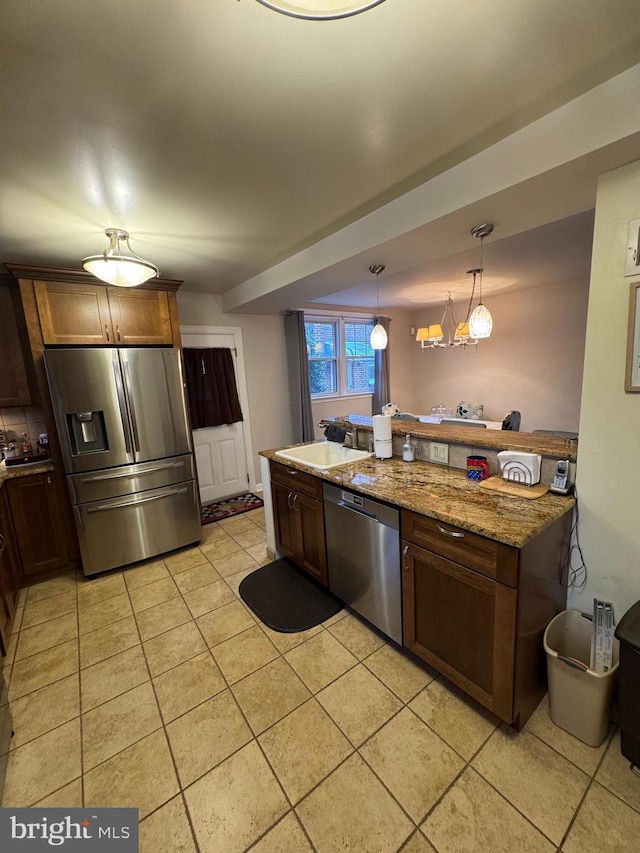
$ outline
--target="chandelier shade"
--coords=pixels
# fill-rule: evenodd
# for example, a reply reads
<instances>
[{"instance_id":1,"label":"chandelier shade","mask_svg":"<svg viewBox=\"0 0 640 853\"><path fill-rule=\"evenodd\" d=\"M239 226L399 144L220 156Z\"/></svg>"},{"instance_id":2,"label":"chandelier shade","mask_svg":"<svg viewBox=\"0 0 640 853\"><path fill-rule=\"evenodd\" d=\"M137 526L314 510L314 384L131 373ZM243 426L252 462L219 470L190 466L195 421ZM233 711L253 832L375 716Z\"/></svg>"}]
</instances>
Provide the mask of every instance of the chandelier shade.
<instances>
[{"instance_id":1,"label":"chandelier shade","mask_svg":"<svg viewBox=\"0 0 640 853\"><path fill-rule=\"evenodd\" d=\"M107 228L104 233L109 239L109 244L103 253L87 257L82 260L83 268L101 280L112 285L122 287L135 287L159 275L159 269L152 263L138 256L131 248L129 244L129 233L121 229L113 228ZM126 244L127 254L123 253L123 248L122 244Z\"/></svg>"},{"instance_id":2,"label":"chandelier shade","mask_svg":"<svg viewBox=\"0 0 640 853\"><path fill-rule=\"evenodd\" d=\"M356 0L356 2L347 0L256 0L262 5L279 13L292 17L310 20L331 20L353 16L368 10L384 2L384 0Z\"/></svg>"}]
</instances>

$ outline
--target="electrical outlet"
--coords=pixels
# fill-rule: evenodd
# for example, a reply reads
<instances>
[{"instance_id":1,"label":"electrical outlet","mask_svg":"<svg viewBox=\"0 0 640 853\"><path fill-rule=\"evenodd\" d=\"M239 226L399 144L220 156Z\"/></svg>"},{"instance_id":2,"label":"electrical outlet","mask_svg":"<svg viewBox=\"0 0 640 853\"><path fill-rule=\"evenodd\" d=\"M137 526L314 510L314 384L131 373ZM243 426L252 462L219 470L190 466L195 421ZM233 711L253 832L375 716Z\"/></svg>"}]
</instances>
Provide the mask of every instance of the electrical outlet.
<instances>
[{"instance_id":1,"label":"electrical outlet","mask_svg":"<svg viewBox=\"0 0 640 853\"><path fill-rule=\"evenodd\" d=\"M429 455L430 462L434 462L447 465L449 460L449 445L435 442L430 442Z\"/></svg>"}]
</instances>

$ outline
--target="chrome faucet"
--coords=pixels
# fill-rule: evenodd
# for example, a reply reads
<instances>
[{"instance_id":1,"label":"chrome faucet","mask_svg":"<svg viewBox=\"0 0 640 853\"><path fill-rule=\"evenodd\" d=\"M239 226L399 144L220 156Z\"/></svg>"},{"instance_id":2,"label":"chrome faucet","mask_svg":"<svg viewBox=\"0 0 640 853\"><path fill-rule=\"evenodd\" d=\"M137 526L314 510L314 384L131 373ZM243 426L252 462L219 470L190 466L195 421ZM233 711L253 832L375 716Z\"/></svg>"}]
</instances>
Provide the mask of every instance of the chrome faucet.
<instances>
[{"instance_id":1,"label":"chrome faucet","mask_svg":"<svg viewBox=\"0 0 640 853\"><path fill-rule=\"evenodd\" d=\"M358 449L357 434L357 429L353 428L346 431L343 446L355 449Z\"/></svg>"}]
</instances>

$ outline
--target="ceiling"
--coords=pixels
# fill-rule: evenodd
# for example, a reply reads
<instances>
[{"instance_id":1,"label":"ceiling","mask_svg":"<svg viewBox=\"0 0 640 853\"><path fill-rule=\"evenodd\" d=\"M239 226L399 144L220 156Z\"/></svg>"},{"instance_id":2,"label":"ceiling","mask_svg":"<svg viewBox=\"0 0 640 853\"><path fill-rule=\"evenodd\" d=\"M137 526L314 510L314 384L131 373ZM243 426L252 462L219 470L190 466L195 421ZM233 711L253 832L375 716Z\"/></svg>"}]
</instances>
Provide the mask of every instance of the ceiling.
<instances>
[{"instance_id":1,"label":"ceiling","mask_svg":"<svg viewBox=\"0 0 640 853\"><path fill-rule=\"evenodd\" d=\"M474 5L465 0L387 0L364 14L337 21L304 21L279 15L254 0L135 0L59 0L55 3L3 3L0 102L4 126L0 167L0 261L77 267L82 257L103 250L106 226L129 229L134 250L156 263L165 277L185 280L184 288L227 295L241 292L247 283L438 176L637 63L640 52L640 21L636 0L519 0L490 0ZM478 204L464 217L443 217L427 242L419 231L392 242L381 232L374 249L335 261L316 258L314 276L290 275L280 293L243 310L272 311L301 302L373 307L374 291L367 268L374 261L388 264L381 281L381 304L407 308L440 301L446 291L466 288L465 270L478 264L478 248L468 231L490 213L493 221L512 221L527 198L503 206ZM579 198L538 216L536 230L499 227L485 245L486 293L547 283L552 272L558 282L587 275L597 171L640 157L640 140L632 140L610 160L594 163Z\"/></svg>"}]
</instances>

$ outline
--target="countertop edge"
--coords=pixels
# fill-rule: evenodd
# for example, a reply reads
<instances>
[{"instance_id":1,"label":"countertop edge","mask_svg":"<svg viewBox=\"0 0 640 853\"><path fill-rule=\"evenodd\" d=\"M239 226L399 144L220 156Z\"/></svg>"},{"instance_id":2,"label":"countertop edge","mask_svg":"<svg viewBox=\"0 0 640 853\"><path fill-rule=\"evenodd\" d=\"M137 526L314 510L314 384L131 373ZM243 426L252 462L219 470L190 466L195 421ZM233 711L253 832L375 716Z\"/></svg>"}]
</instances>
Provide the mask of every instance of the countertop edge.
<instances>
[{"instance_id":1,"label":"countertop edge","mask_svg":"<svg viewBox=\"0 0 640 853\"><path fill-rule=\"evenodd\" d=\"M5 461L0 462L0 485L9 480L34 474L48 473L54 471L54 463L49 459L41 462L7 467Z\"/></svg>"},{"instance_id":2,"label":"countertop edge","mask_svg":"<svg viewBox=\"0 0 640 853\"><path fill-rule=\"evenodd\" d=\"M577 462L578 440L541 433L532 433L503 430L490 430L463 426L431 424L391 417L392 434L402 436L409 434L414 438L495 450L509 450L534 453L556 459L567 459L571 462ZM348 418L325 419L322 423L331 423L361 430L372 430L372 418L368 416L349 415Z\"/></svg>"},{"instance_id":3,"label":"countertop edge","mask_svg":"<svg viewBox=\"0 0 640 853\"><path fill-rule=\"evenodd\" d=\"M576 502L573 497L548 494L534 500L509 496L486 491L477 483L468 481L463 470L421 461L407 463L396 457L386 460L367 459L326 469L312 468L301 463L277 456L276 451L301 445L299 444L259 451L259 455L271 461L302 471L328 483L346 488L424 516L433 518L516 548L521 548L572 509ZM438 480L432 486L433 492L425 492L425 484L419 486L422 503L416 501L416 494L406 497L402 493L402 487L397 485L398 477L393 478L390 463L395 463L395 472ZM373 470L380 477L390 476L386 487L378 481L367 483L367 474ZM436 492L442 483L452 485L456 494L447 498ZM510 527L507 520L508 515L517 516L517 527ZM474 508L485 520L469 517Z\"/></svg>"}]
</instances>

